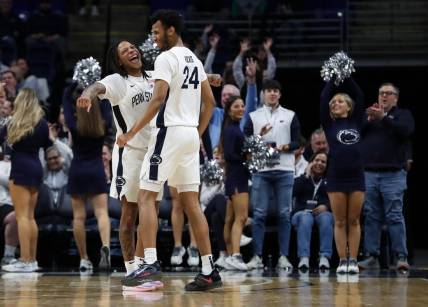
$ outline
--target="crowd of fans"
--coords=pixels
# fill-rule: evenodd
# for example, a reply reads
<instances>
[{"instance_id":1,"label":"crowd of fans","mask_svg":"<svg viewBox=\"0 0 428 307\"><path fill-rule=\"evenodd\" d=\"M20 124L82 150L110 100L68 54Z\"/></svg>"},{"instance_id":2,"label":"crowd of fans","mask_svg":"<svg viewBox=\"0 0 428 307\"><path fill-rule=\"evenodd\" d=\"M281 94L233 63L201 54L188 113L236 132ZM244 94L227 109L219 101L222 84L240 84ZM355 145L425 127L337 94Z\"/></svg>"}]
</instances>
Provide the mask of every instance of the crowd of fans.
<instances>
[{"instance_id":1,"label":"crowd of fans","mask_svg":"<svg viewBox=\"0 0 428 307\"><path fill-rule=\"evenodd\" d=\"M317 225L319 236L319 268L330 269L334 238L341 260L351 257L349 267L356 260L359 244L359 214L362 206L353 205L349 195L355 191L353 187L344 191L348 198L332 197L326 185L336 177L325 179L330 164L337 165L337 161L331 161L329 146L336 137L328 127L341 121L335 114L334 105L342 103L329 97L325 100L328 111L324 111L322 126L311 134L307 143L301 135L301 123L298 114L288 109L286 100L280 105L282 86L276 79L276 60L271 48L275 42L272 37L263 37L258 44L243 37L239 46L231 46L227 32L210 24L206 26L200 37L189 45L203 62L206 72L222 74L224 83L220 91L216 93L220 105L215 109L201 146L202 160L217 159L226 169L226 182L213 186L201 185L201 203L217 243L219 255L217 265L225 269L244 270L263 268L263 250L266 220L272 201L276 209L279 253L278 268L291 269L293 265L289 258L290 236L294 227L297 233L298 269L309 268L310 244L313 225ZM59 81L67 52L68 21L65 14L52 10L51 0L40 0L37 9L23 16L16 15L12 10L12 0L0 0L0 128L3 132L13 120L15 99L25 87L33 90L49 121L47 136L50 146L44 146L40 159L43 170L43 184L48 185L55 203L61 200L60 196L66 186L71 195L74 217L73 228L81 259L80 268L92 269L86 250L84 228L86 194L93 202L103 245L104 259L108 254L110 235L105 194L111 181L112 112L107 103L99 109L98 119L103 119L104 126L97 140L100 150L94 150L105 175L105 187L92 192L80 187L70 188L69 177L83 175L69 172L73 163L89 163L76 158L88 144L85 135L78 131L75 115L74 103L81 90L75 83L66 87ZM357 97L350 92L346 116L359 111L358 132L341 136L340 143L357 143L361 147L362 187L355 188L362 193L366 190L364 207L365 223L363 251L369 257L359 264L363 268L378 267L381 225L387 224L398 269L408 269L405 226L403 214L403 196L406 180L407 162L411 160L410 137L414 129L411 113L396 107L400 92L394 84L386 83L379 87L379 100L366 110ZM23 250L23 242L18 239L18 225L13 208L15 204L9 195L10 149L3 145L0 164L0 222L3 228L5 246L2 265L14 264L17 246L21 245L21 260L36 262L33 243L25 243L27 250ZM261 135L264 141L281 153L279 160L251 176L242 164L248 158L242 154L242 144L245 136ZM188 249L182 246L182 231L185 219L176 191L170 189L172 209L171 218L174 237L174 247L170 264L180 266L187 251L189 267L199 265L197 246L192 238ZM253 252L250 261L245 263L239 248L252 240L243 234L243 229L251 223ZM81 0L79 14L99 15L97 0L89 7ZM53 54L53 62L43 62L38 52ZM356 209L354 216L339 210L340 206ZM239 53L234 55L234 47L239 47ZM106 262L100 262L101 266L107 267Z\"/></svg>"}]
</instances>

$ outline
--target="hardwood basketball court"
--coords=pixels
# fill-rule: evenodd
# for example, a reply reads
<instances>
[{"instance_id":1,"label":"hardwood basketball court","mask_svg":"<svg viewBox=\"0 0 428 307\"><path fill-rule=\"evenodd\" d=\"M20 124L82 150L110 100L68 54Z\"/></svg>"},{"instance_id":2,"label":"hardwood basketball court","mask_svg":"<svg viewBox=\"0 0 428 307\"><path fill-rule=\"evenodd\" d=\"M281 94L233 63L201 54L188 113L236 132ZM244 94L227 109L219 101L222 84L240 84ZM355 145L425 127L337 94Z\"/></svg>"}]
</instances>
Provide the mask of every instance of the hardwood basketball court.
<instances>
[{"instance_id":1,"label":"hardwood basketball court","mask_svg":"<svg viewBox=\"0 0 428 307\"><path fill-rule=\"evenodd\" d=\"M174 272L164 273L165 288L154 292L123 292L120 281L124 273L96 273L87 275L76 272L5 273L0 276L0 306L7 306L139 306L143 305L160 306L301 306L383 306L391 307L428 306L428 270L421 269L403 273L392 271L366 271L357 276L337 276L332 272L300 272L296 270L291 273L285 271L277 272L255 271L247 273L222 272L224 287L210 292L190 293L184 291L184 285L193 278L194 272Z\"/></svg>"}]
</instances>

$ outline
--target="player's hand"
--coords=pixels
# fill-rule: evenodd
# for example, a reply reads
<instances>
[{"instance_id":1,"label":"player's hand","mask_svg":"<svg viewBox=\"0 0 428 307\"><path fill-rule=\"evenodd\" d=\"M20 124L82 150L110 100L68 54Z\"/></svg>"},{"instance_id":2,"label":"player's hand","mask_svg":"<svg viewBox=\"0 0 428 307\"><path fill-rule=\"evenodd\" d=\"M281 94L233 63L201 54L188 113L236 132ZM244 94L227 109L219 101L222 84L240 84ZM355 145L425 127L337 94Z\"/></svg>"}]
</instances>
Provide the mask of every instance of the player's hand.
<instances>
[{"instance_id":1,"label":"player's hand","mask_svg":"<svg viewBox=\"0 0 428 307\"><path fill-rule=\"evenodd\" d=\"M129 132L124 134L123 134L119 136L118 137L116 141L116 142L120 148L124 147L132 138L132 137Z\"/></svg>"},{"instance_id":2,"label":"player's hand","mask_svg":"<svg viewBox=\"0 0 428 307\"><path fill-rule=\"evenodd\" d=\"M211 86L217 87L221 86L223 80L220 74L207 74L208 81Z\"/></svg>"},{"instance_id":3,"label":"player's hand","mask_svg":"<svg viewBox=\"0 0 428 307\"><path fill-rule=\"evenodd\" d=\"M77 99L76 104L76 106L79 108L85 108L87 111L88 113L90 110L92 105L92 101L91 101L90 97L82 95Z\"/></svg>"}]
</instances>

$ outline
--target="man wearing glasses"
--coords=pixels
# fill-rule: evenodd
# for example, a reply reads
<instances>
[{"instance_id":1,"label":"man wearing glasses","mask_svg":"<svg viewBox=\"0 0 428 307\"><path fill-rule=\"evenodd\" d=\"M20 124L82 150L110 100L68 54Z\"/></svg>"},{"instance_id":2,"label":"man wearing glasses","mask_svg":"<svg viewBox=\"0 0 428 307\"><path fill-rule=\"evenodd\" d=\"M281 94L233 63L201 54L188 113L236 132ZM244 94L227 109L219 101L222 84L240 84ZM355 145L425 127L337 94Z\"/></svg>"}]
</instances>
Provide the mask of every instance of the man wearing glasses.
<instances>
[{"instance_id":1,"label":"man wearing glasses","mask_svg":"<svg viewBox=\"0 0 428 307\"><path fill-rule=\"evenodd\" d=\"M379 87L378 102L366 109L367 117L362 130L362 152L365 168L365 180L366 190L364 208L365 221L364 238L364 250L368 257L359 263L360 268L365 269L372 268L379 268L379 262L381 231L382 225L386 224L388 229L390 241L397 260L396 265L396 270L409 270L409 265L407 261L406 232L403 210L403 195L406 188L407 161L410 157L410 138L414 131L415 126L413 117L410 111L397 107L399 95L399 89L391 83L384 83Z\"/></svg>"}]
</instances>

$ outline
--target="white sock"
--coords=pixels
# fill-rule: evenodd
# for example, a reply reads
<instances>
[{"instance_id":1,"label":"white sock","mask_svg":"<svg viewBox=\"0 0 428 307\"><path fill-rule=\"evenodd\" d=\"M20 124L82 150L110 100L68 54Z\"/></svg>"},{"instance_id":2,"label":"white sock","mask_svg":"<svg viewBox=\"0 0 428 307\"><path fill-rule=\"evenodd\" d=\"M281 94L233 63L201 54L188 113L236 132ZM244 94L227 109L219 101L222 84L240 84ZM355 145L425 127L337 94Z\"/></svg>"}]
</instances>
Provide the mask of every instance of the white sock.
<instances>
[{"instance_id":1,"label":"white sock","mask_svg":"<svg viewBox=\"0 0 428 307\"><path fill-rule=\"evenodd\" d=\"M134 270L135 272L136 267L135 264L135 260L129 260L131 261L127 261L123 262L125 263L126 272L126 276L130 275Z\"/></svg>"},{"instance_id":2,"label":"white sock","mask_svg":"<svg viewBox=\"0 0 428 307\"><path fill-rule=\"evenodd\" d=\"M134 260L137 266L142 265L144 263L144 259L143 257L135 256L134 255Z\"/></svg>"},{"instance_id":3,"label":"white sock","mask_svg":"<svg viewBox=\"0 0 428 307\"><path fill-rule=\"evenodd\" d=\"M233 257L240 256L240 253L235 253L231 256Z\"/></svg>"},{"instance_id":4,"label":"white sock","mask_svg":"<svg viewBox=\"0 0 428 307\"><path fill-rule=\"evenodd\" d=\"M156 248L145 248L144 251L144 258L146 263L148 264L152 264L157 261L157 253Z\"/></svg>"},{"instance_id":5,"label":"white sock","mask_svg":"<svg viewBox=\"0 0 428 307\"><path fill-rule=\"evenodd\" d=\"M226 257L227 255L226 256L226 251L220 251L219 255L219 259L221 257Z\"/></svg>"},{"instance_id":6,"label":"white sock","mask_svg":"<svg viewBox=\"0 0 428 307\"><path fill-rule=\"evenodd\" d=\"M10 256L15 257L16 246L5 245L4 250L4 256Z\"/></svg>"},{"instance_id":7,"label":"white sock","mask_svg":"<svg viewBox=\"0 0 428 307\"><path fill-rule=\"evenodd\" d=\"M208 255L201 256L202 264L202 274L205 275L210 275L213 270L213 261L212 254L208 254Z\"/></svg>"}]
</instances>

